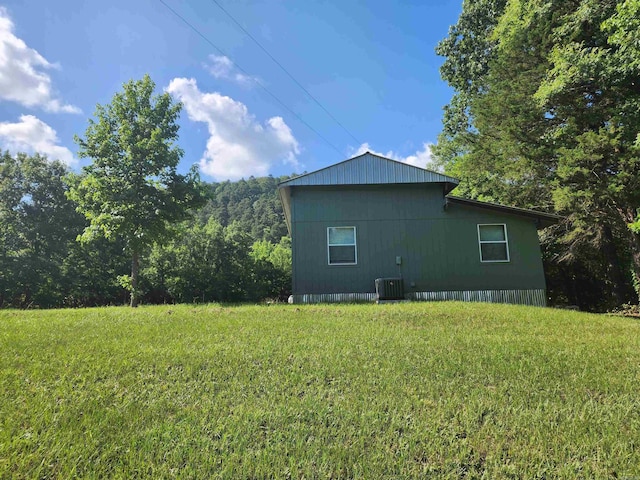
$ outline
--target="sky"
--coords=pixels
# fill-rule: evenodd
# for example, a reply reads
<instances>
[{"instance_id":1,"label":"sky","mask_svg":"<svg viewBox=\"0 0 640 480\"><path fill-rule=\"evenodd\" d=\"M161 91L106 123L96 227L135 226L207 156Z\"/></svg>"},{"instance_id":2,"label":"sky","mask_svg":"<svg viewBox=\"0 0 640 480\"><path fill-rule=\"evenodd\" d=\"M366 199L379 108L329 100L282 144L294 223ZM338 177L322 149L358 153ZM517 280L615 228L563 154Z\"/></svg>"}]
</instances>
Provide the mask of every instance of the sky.
<instances>
[{"instance_id":1,"label":"sky","mask_svg":"<svg viewBox=\"0 0 640 480\"><path fill-rule=\"evenodd\" d=\"M97 104L106 105L125 82L150 74L158 93L165 91L184 104L180 119L180 146L185 152L178 170L185 172L198 163L203 180L220 181L269 175L278 176L317 170L368 150L424 168L431 162L430 148L441 129L442 108L451 99L452 91L439 76L441 61L434 49L460 14L462 0L188 0L110 0L106 2L75 0L0 1L0 148L16 152L39 153L61 160L77 172L92 160L78 157L74 136L83 137Z\"/></svg>"}]
</instances>

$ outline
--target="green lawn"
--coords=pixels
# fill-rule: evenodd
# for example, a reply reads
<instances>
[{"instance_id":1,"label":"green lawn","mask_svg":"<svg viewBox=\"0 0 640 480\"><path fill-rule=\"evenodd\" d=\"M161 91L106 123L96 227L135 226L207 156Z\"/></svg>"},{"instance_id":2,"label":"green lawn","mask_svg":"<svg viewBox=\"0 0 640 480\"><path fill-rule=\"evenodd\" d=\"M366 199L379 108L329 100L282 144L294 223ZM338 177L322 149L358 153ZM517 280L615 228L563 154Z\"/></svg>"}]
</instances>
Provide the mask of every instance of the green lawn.
<instances>
[{"instance_id":1,"label":"green lawn","mask_svg":"<svg viewBox=\"0 0 640 480\"><path fill-rule=\"evenodd\" d=\"M223 478L497 478L640 478L640 320L527 307L450 302L391 305L289 306L167 306L44 311L0 311L0 478L138 477Z\"/></svg>"}]
</instances>

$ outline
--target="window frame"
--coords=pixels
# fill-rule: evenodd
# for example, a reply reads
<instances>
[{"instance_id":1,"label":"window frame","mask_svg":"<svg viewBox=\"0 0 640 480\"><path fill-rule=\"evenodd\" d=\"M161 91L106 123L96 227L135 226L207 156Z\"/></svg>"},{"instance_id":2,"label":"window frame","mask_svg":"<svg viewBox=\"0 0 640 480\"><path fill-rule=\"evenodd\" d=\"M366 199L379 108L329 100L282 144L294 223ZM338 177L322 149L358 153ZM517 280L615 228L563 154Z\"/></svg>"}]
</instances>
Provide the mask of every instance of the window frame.
<instances>
[{"instance_id":1,"label":"window frame","mask_svg":"<svg viewBox=\"0 0 640 480\"><path fill-rule=\"evenodd\" d=\"M477 224L478 243L480 259L481 263L510 263L510 252L508 238L507 227L507 223L489 223L485 224ZM500 260L484 260L482 253L482 244L505 244L506 250L506 259ZM481 240L480 229L483 226L502 226L504 234L504 240Z\"/></svg>"},{"instance_id":2,"label":"window frame","mask_svg":"<svg viewBox=\"0 0 640 480\"><path fill-rule=\"evenodd\" d=\"M328 266L353 266L358 264L357 239L357 230L355 226L331 226L327 228L327 262ZM331 263L330 248L338 246L354 246L354 262ZM348 228L353 229L353 244L331 244L330 239L330 229L338 229L341 228L345 229Z\"/></svg>"}]
</instances>

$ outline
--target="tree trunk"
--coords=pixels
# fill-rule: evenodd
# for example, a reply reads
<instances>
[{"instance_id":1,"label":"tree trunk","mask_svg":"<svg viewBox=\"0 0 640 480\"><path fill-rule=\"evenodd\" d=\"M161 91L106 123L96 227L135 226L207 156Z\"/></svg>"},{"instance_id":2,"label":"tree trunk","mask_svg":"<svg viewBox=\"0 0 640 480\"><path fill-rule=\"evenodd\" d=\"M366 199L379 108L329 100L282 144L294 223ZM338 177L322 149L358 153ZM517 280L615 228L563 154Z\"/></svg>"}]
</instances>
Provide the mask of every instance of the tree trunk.
<instances>
[{"instance_id":1,"label":"tree trunk","mask_svg":"<svg viewBox=\"0 0 640 480\"><path fill-rule=\"evenodd\" d=\"M138 281L139 259L139 255L135 249L132 256L131 281L131 298L130 307L137 307L139 302L138 295Z\"/></svg>"}]
</instances>

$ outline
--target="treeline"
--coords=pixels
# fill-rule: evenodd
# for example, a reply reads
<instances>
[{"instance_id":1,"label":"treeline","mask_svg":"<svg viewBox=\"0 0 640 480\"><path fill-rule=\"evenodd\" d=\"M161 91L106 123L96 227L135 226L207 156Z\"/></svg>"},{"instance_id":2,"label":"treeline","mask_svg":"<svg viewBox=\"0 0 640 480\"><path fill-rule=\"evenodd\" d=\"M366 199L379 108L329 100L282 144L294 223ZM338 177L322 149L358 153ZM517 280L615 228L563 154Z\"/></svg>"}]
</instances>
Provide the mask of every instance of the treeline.
<instances>
[{"instance_id":1,"label":"treeline","mask_svg":"<svg viewBox=\"0 0 640 480\"><path fill-rule=\"evenodd\" d=\"M577 305L586 310L606 310L626 302L638 302L640 265L640 44L637 39L640 22L640 0L606 1L578 0L464 0L461 16L436 51L446 58L440 72L456 93L445 109L444 129L433 152L446 172L462 180L457 194L489 201L559 213L567 220L543 233L542 243L549 290L555 303Z\"/></svg>"},{"instance_id":2,"label":"treeline","mask_svg":"<svg viewBox=\"0 0 640 480\"><path fill-rule=\"evenodd\" d=\"M258 178L251 177L247 180L243 179L235 182L226 181L221 183L211 183L206 186L208 202L198 213L198 217L202 219L212 217L225 227L236 221L243 231L249 234L252 238L265 240L273 243L277 243L288 234L283 215L281 202L277 194L277 184L290 177L282 177L276 178L270 176Z\"/></svg>"},{"instance_id":3,"label":"treeline","mask_svg":"<svg viewBox=\"0 0 640 480\"><path fill-rule=\"evenodd\" d=\"M67 197L72 178L64 165L41 156L4 153L0 158L0 305L20 308L109 305L126 303L130 295L129 277L131 258L122 239L97 238L87 244L76 240L89 224L84 216L76 212L76 204ZM144 254L139 287L142 302L150 303L230 301L256 301L264 299L284 299L289 295L291 272L291 248L276 190L278 179L268 177L216 184L203 184L206 203L187 220L172 226L173 231L168 240L153 244Z\"/></svg>"}]
</instances>

